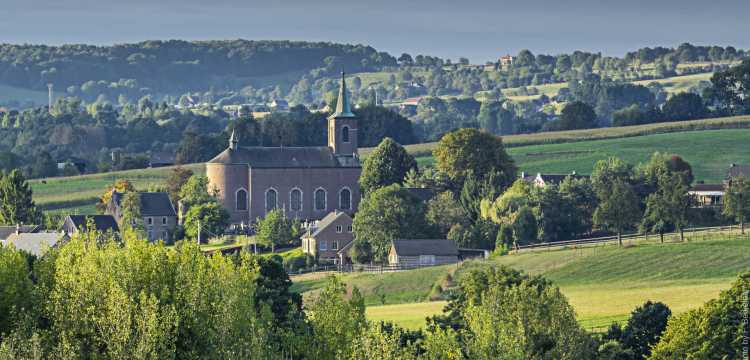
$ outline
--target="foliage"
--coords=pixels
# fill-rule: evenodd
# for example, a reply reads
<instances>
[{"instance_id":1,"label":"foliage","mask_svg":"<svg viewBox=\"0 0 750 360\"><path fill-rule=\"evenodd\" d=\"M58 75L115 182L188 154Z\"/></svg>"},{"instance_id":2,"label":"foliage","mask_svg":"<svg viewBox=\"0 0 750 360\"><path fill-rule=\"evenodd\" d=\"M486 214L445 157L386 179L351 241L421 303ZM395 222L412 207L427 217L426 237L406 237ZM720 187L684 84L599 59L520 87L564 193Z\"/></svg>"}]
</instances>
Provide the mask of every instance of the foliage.
<instances>
[{"instance_id":1,"label":"foliage","mask_svg":"<svg viewBox=\"0 0 750 360\"><path fill-rule=\"evenodd\" d=\"M516 167L513 161L507 153L500 138L485 132L474 129L462 129L449 133L442 137L433 152L438 170L445 173L457 184L462 184L470 171L479 178L494 172L498 178L498 184L505 185L501 188L509 186L516 179Z\"/></svg>"},{"instance_id":2,"label":"foliage","mask_svg":"<svg viewBox=\"0 0 750 360\"><path fill-rule=\"evenodd\" d=\"M634 225L641 217L641 210L639 204L639 200L631 185L621 180L617 179L612 184L612 188L607 192L601 192L597 194L599 200L599 204L595 210L593 219L595 224L611 230L618 234L618 238L623 231L629 227Z\"/></svg>"},{"instance_id":3,"label":"foliage","mask_svg":"<svg viewBox=\"0 0 750 360\"><path fill-rule=\"evenodd\" d=\"M111 199L114 192L122 193L133 192L135 191L135 187L133 186L131 182L125 179L117 179L112 185L108 186L105 192L100 196L99 201L96 206L100 213L104 213Z\"/></svg>"},{"instance_id":4,"label":"foliage","mask_svg":"<svg viewBox=\"0 0 750 360\"><path fill-rule=\"evenodd\" d=\"M425 218L425 205L422 201L405 189L394 184L376 190L367 195L360 203L357 215L354 219L353 228L355 235L354 243L363 242L368 242L372 250L372 259L376 262L385 262L392 241L398 239L410 239L431 238L435 231Z\"/></svg>"},{"instance_id":5,"label":"foliage","mask_svg":"<svg viewBox=\"0 0 750 360\"><path fill-rule=\"evenodd\" d=\"M194 205L198 205L216 201L213 190L210 192L208 188L208 178L203 175L191 175L188 179L181 187L179 193L179 197L185 207L189 208Z\"/></svg>"},{"instance_id":6,"label":"foliage","mask_svg":"<svg viewBox=\"0 0 750 360\"><path fill-rule=\"evenodd\" d=\"M292 243L294 239L293 228L293 221L286 218L284 213L279 209L275 209L268 212L264 218L259 218L256 223L257 240L262 243L271 245L272 251L274 251L276 246L288 244Z\"/></svg>"},{"instance_id":7,"label":"foliage","mask_svg":"<svg viewBox=\"0 0 750 360\"><path fill-rule=\"evenodd\" d=\"M191 206L184 216L184 222L185 234L190 238L205 241L210 237L222 234L229 224L230 215L221 205L216 202L207 202L200 204Z\"/></svg>"},{"instance_id":8,"label":"foliage","mask_svg":"<svg viewBox=\"0 0 750 360\"><path fill-rule=\"evenodd\" d=\"M657 190L649 196L646 201L646 210L642 222L641 227L662 234L673 227L682 230L688 225L688 211L692 202L682 175L679 173L672 173L666 172L658 175L657 184Z\"/></svg>"},{"instance_id":9,"label":"foliage","mask_svg":"<svg viewBox=\"0 0 750 360\"><path fill-rule=\"evenodd\" d=\"M32 292L33 286L32 282L28 275L30 271L26 256L19 251L14 251L11 247L0 246L0 289L3 289L0 293L0 335L9 333L12 329L12 325L23 312L31 309Z\"/></svg>"},{"instance_id":10,"label":"foliage","mask_svg":"<svg viewBox=\"0 0 750 360\"><path fill-rule=\"evenodd\" d=\"M356 287L352 290L350 298L347 294L346 285L342 283L335 277L331 275L326 286L309 307L309 322L313 332L315 340L310 344L308 349L310 358L321 359L330 359L353 358L355 350L354 343L366 329L365 310L363 299Z\"/></svg>"},{"instance_id":11,"label":"foliage","mask_svg":"<svg viewBox=\"0 0 750 360\"><path fill-rule=\"evenodd\" d=\"M126 192L122 198L120 206L121 206L121 213L120 226L123 228L131 228L142 231L145 229L141 214L141 201L139 193L135 192Z\"/></svg>"},{"instance_id":12,"label":"foliage","mask_svg":"<svg viewBox=\"0 0 750 360\"><path fill-rule=\"evenodd\" d=\"M664 105L662 111L663 111L663 115L667 121L678 121L698 119L706 117L709 112L703 102L703 100L699 95L691 93L682 93L672 96Z\"/></svg>"},{"instance_id":13,"label":"foliage","mask_svg":"<svg viewBox=\"0 0 750 360\"><path fill-rule=\"evenodd\" d=\"M445 191L440 193L428 201L427 206L427 211L425 215L427 222L436 228L441 234L446 235L451 228L457 224L467 225L467 213L451 192Z\"/></svg>"},{"instance_id":14,"label":"foliage","mask_svg":"<svg viewBox=\"0 0 750 360\"><path fill-rule=\"evenodd\" d=\"M179 166L177 166L170 171L169 175L166 180L167 191L171 200L173 204L177 204L180 199L180 192L183 187L187 182L194 174L192 170Z\"/></svg>"},{"instance_id":15,"label":"foliage","mask_svg":"<svg viewBox=\"0 0 750 360\"><path fill-rule=\"evenodd\" d=\"M734 220L740 222L744 232L744 224L750 216L750 183L742 177L734 177L730 182L724 197L724 203L723 214L734 219Z\"/></svg>"},{"instance_id":16,"label":"foliage","mask_svg":"<svg viewBox=\"0 0 750 360\"><path fill-rule=\"evenodd\" d=\"M363 163L362 170L359 181L360 187L365 194L378 188L394 184L402 184L406 175L411 170L417 170L417 164L413 156L407 153L403 147L390 138L385 138L380 143L368 156Z\"/></svg>"},{"instance_id":17,"label":"foliage","mask_svg":"<svg viewBox=\"0 0 750 360\"><path fill-rule=\"evenodd\" d=\"M750 273L743 273L734 283L730 289L721 292L718 299L711 300L701 307L673 317L668 322L667 327L660 340L654 347L650 359L701 358L741 358L743 346L742 340L747 338L747 317L748 292L750 292Z\"/></svg>"},{"instance_id":18,"label":"foliage","mask_svg":"<svg viewBox=\"0 0 750 360\"><path fill-rule=\"evenodd\" d=\"M585 103L584 102L576 101L565 106L560 117L558 127L559 125L559 130L570 130L594 128L597 125L596 120L596 114L593 108Z\"/></svg>"},{"instance_id":19,"label":"foliage","mask_svg":"<svg viewBox=\"0 0 750 360\"><path fill-rule=\"evenodd\" d=\"M135 239L131 233L125 232L123 246L110 241L97 246L96 233L77 235L64 246L38 262L34 269L34 304L23 312L26 320L19 323L14 337L16 344L31 344L42 358L258 358L270 351L278 351L280 344L269 342L270 320L265 312L257 313L254 305L255 275L249 265L249 257L246 253L235 262L223 256L205 257L196 245L180 244L172 249ZM24 349L4 341L3 346L14 358Z\"/></svg>"},{"instance_id":20,"label":"foliage","mask_svg":"<svg viewBox=\"0 0 750 360\"><path fill-rule=\"evenodd\" d=\"M646 358L650 355L652 347L658 342L661 335L667 327L667 322L671 315L671 310L664 304L659 302L655 303L648 301L633 311L625 326L619 339L623 347L631 351L634 359Z\"/></svg>"},{"instance_id":21,"label":"foliage","mask_svg":"<svg viewBox=\"0 0 750 360\"><path fill-rule=\"evenodd\" d=\"M37 209L32 196L32 191L24 176L18 170L14 170L7 174L0 173L0 224L8 225L25 224L38 224L42 219L41 212Z\"/></svg>"},{"instance_id":22,"label":"foliage","mask_svg":"<svg viewBox=\"0 0 750 360\"><path fill-rule=\"evenodd\" d=\"M745 59L742 64L720 72L716 72L711 79L712 86L706 90L705 96L710 103L717 107L718 111L724 114L746 114L750 113L750 75L750 60Z\"/></svg>"}]
</instances>

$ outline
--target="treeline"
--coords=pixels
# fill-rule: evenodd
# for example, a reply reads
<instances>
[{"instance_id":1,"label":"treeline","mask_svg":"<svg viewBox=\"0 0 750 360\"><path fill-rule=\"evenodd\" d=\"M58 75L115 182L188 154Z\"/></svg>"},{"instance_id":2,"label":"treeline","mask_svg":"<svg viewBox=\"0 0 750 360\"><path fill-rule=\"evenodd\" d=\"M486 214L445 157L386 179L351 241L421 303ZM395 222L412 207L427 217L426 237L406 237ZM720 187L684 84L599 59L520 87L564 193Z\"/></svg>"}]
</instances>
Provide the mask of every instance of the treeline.
<instances>
[{"instance_id":1,"label":"treeline","mask_svg":"<svg viewBox=\"0 0 750 360\"><path fill-rule=\"evenodd\" d=\"M665 304L648 302L635 309L624 326L614 325L604 334L588 334L577 321L574 310L560 290L551 281L504 267L480 267L464 272L457 282L449 278L442 284L451 288L449 300L442 313L428 319L425 330L410 331L389 323L366 320L364 299L359 291L330 276L325 287L302 306L302 296L290 290L291 281L279 262L243 252L232 256L205 256L194 243L179 243L172 247L146 242L127 230L120 237L94 232L77 234L69 242L37 259L11 247L0 246L0 350L0 359L153 359L157 358L262 359L372 359L395 360L524 358L529 359L660 359L717 357L736 358L742 355L740 343L745 326L740 315L746 305L750 274L741 275L731 288L697 310L674 316Z\"/></svg>"},{"instance_id":2,"label":"treeline","mask_svg":"<svg viewBox=\"0 0 750 360\"><path fill-rule=\"evenodd\" d=\"M351 256L358 263L386 263L392 239L447 238L455 241L459 247L491 250L501 254L523 245L630 232L661 234L673 231L682 231L691 225L742 224L750 218L750 187L745 179L733 178L727 189L723 208L698 208L688 191L693 181L691 165L678 156L655 153L646 164L628 164L615 157L597 162L590 176L572 174L552 179L542 186L518 175L517 169L499 137L474 129L462 129L445 134L433 152L436 162L434 168L418 169L413 157L394 141L386 138L365 160L360 181L363 197L353 223L355 235ZM428 202L414 195L409 188L426 188L436 193Z\"/></svg>"},{"instance_id":3,"label":"treeline","mask_svg":"<svg viewBox=\"0 0 750 360\"><path fill-rule=\"evenodd\" d=\"M147 167L151 163L194 163L209 160L228 146L229 133L236 129L242 146L326 146L327 113L312 113L302 106L294 107L288 112L275 112L256 120L248 111L234 121L221 109L207 109L199 111L176 109L163 102L152 102L148 96L118 109L107 103L95 103L85 106L77 98L59 98L50 111L43 107L0 114L0 170L8 171L20 167L29 177L45 177L59 175L75 175L82 170L73 165L84 161L86 173ZM405 144L417 142L411 123L403 117L382 107L370 106L355 110L360 119L359 146L374 146L385 137L392 137ZM58 170L58 164L70 164Z\"/></svg>"}]
</instances>

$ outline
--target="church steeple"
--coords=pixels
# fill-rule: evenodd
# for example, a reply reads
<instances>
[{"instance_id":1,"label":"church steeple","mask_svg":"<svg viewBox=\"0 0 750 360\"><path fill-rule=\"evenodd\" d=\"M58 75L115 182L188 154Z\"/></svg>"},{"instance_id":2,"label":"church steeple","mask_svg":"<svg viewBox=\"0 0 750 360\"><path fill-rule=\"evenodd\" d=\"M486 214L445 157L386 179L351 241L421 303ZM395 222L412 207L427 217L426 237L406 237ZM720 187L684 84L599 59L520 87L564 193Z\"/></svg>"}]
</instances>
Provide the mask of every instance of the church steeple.
<instances>
[{"instance_id":1,"label":"church steeple","mask_svg":"<svg viewBox=\"0 0 750 360\"><path fill-rule=\"evenodd\" d=\"M229 147L231 150L235 150L237 149L239 140L235 134L235 131L233 130L230 137L229 142Z\"/></svg>"},{"instance_id":2,"label":"church steeple","mask_svg":"<svg viewBox=\"0 0 750 360\"><path fill-rule=\"evenodd\" d=\"M354 156L358 150L357 122L355 114L351 111L345 79L345 73L342 72L341 82L335 112L328 117L328 145L335 155Z\"/></svg>"},{"instance_id":3,"label":"church steeple","mask_svg":"<svg viewBox=\"0 0 750 360\"><path fill-rule=\"evenodd\" d=\"M331 116L339 118L346 117L353 117L355 116L351 111L350 105L348 97L348 92L346 88L345 76L345 72L342 71L341 76L341 81L335 113Z\"/></svg>"}]
</instances>

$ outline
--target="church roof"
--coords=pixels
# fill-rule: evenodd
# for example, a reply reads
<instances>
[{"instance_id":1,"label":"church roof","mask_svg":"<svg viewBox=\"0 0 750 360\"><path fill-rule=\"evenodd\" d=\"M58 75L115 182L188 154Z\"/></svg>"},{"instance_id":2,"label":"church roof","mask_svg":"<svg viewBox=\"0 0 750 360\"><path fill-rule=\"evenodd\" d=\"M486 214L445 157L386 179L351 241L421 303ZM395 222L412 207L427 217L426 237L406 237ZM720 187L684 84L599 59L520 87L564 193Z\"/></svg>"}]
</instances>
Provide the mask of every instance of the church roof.
<instances>
[{"instance_id":1,"label":"church roof","mask_svg":"<svg viewBox=\"0 0 750 360\"><path fill-rule=\"evenodd\" d=\"M208 162L216 164L246 164L253 168L332 168L350 166L352 165L344 164L335 156L330 148L326 147L239 147L236 149L227 149Z\"/></svg>"}]
</instances>

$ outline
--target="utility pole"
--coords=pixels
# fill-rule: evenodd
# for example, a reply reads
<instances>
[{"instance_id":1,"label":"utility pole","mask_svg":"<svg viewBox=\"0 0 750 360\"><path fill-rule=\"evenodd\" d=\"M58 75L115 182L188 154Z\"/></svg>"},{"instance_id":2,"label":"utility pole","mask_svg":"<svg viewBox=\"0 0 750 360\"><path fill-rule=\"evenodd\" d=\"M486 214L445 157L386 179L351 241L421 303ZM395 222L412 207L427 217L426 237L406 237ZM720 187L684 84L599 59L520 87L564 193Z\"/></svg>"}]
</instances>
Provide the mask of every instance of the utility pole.
<instances>
[{"instance_id":1,"label":"utility pole","mask_svg":"<svg viewBox=\"0 0 750 360\"><path fill-rule=\"evenodd\" d=\"M201 227L201 223L199 219L198 221L198 234L197 238L198 242L198 246L200 247L201 241L201 232L202 228Z\"/></svg>"}]
</instances>

